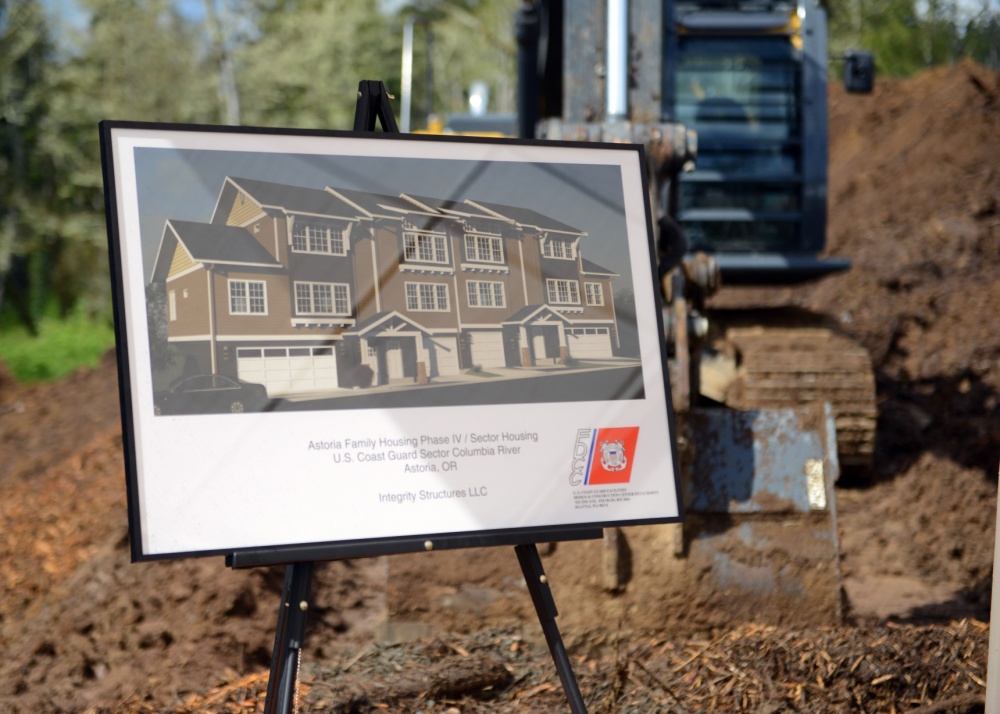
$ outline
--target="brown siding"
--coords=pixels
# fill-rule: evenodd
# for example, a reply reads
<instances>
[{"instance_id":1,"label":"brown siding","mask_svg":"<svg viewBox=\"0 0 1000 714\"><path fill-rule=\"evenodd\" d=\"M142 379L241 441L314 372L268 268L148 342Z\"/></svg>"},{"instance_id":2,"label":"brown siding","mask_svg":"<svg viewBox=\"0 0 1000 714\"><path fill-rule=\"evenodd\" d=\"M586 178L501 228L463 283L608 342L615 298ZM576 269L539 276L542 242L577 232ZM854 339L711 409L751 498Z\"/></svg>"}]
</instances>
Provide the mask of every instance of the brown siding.
<instances>
[{"instance_id":1,"label":"brown siding","mask_svg":"<svg viewBox=\"0 0 1000 714\"><path fill-rule=\"evenodd\" d=\"M363 226L355 226L352 230L355 240L351 248L353 259L356 293L353 297L356 305L356 315L359 322L369 318L378 312L375 288L375 267L373 262L372 249L373 241Z\"/></svg>"},{"instance_id":2,"label":"brown siding","mask_svg":"<svg viewBox=\"0 0 1000 714\"><path fill-rule=\"evenodd\" d=\"M200 269L166 283L167 298L169 307L169 292L174 291L176 295L177 319L168 323L168 336L173 337L208 335L210 328L208 302L208 286L205 269ZM183 297L186 289L188 296Z\"/></svg>"},{"instance_id":3,"label":"brown siding","mask_svg":"<svg viewBox=\"0 0 1000 714\"><path fill-rule=\"evenodd\" d=\"M525 280L521 256L524 251L530 247L530 243L526 242L522 245L520 237L515 233L511 235L505 233L504 248L510 270L509 279L507 283L507 290L508 312L512 314L526 305L524 288Z\"/></svg>"},{"instance_id":4,"label":"brown siding","mask_svg":"<svg viewBox=\"0 0 1000 714\"><path fill-rule=\"evenodd\" d=\"M291 324L292 309L288 276L281 274L264 274L233 271L226 273L220 271L216 274L215 285L216 315L216 331L219 336L232 335L268 335L297 334ZM229 283L230 279L239 280L264 281L266 285L267 315L258 315L230 314L229 295Z\"/></svg>"},{"instance_id":5,"label":"brown siding","mask_svg":"<svg viewBox=\"0 0 1000 714\"><path fill-rule=\"evenodd\" d=\"M458 283L458 288L462 320L464 324L499 324L524 306L523 290L516 262L510 274L475 273L462 271L459 276ZM506 304L504 308L492 308L470 307L468 299L468 285L469 281L480 282L498 282L503 283L505 292Z\"/></svg>"},{"instance_id":6,"label":"brown siding","mask_svg":"<svg viewBox=\"0 0 1000 714\"><path fill-rule=\"evenodd\" d=\"M522 252L524 257L528 296L528 304L535 305L545 303L545 284L542 278L540 245L537 235L526 233L522 245Z\"/></svg>"},{"instance_id":7,"label":"brown siding","mask_svg":"<svg viewBox=\"0 0 1000 714\"><path fill-rule=\"evenodd\" d=\"M262 215L257 219L245 227L263 247L277 260L281 261L281 251L280 240L276 244L275 237L275 222L272 217Z\"/></svg>"},{"instance_id":8,"label":"brown siding","mask_svg":"<svg viewBox=\"0 0 1000 714\"><path fill-rule=\"evenodd\" d=\"M612 286L611 281L607 279L589 278L584 275L581 279L581 299L584 305L584 317L592 319L614 319L614 313L612 305L613 301ZM585 283L597 283L602 286L604 303L604 306L591 306L586 304L586 292Z\"/></svg>"}]
</instances>

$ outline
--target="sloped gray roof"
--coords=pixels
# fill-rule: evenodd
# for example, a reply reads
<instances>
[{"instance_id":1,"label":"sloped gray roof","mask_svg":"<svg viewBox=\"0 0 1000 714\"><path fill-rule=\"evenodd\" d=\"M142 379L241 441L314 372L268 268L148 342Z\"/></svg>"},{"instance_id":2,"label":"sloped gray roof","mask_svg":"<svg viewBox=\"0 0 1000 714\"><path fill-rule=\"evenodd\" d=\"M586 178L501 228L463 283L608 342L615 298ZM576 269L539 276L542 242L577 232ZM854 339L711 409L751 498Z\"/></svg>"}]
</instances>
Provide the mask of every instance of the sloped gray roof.
<instances>
[{"instance_id":1,"label":"sloped gray roof","mask_svg":"<svg viewBox=\"0 0 1000 714\"><path fill-rule=\"evenodd\" d=\"M486 209L523 226L534 227L543 231L552 231L584 236L586 232L530 209L510 206L470 199L469 203Z\"/></svg>"},{"instance_id":2,"label":"sloped gray roof","mask_svg":"<svg viewBox=\"0 0 1000 714\"><path fill-rule=\"evenodd\" d=\"M362 217L356 209L330 193L323 190L236 177L229 177L232 182L263 206L282 208L289 212L314 214L342 218L357 218Z\"/></svg>"},{"instance_id":3,"label":"sloped gray roof","mask_svg":"<svg viewBox=\"0 0 1000 714\"><path fill-rule=\"evenodd\" d=\"M413 194L403 194L403 197L415 201L436 211L452 213L462 216L469 216L496 219L496 216L473 203L451 199L442 199L429 197Z\"/></svg>"},{"instance_id":4,"label":"sloped gray roof","mask_svg":"<svg viewBox=\"0 0 1000 714\"><path fill-rule=\"evenodd\" d=\"M586 274L603 275L615 277L619 276L619 274L612 270L603 267L585 258L581 258L582 271Z\"/></svg>"},{"instance_id":5,"label":"sloped gray roof","mask_svg":"<svg viewBox=\"0 0 1000 714\"><path fill-rule=\"evenodd\" d=\"M401 211L413 211L418 209L410 202L406 201L398 196L390 196L363 191L336 187L328 187L328 192L332 191L343 196L347 200L355 204L372 216L390 216L397 217L402 215Z\"/></svg>"},{"instance_id":6,"label":"sloped gray roof","mask_svg":"<svg viewBox=\"0 0 1000 714\"><path fill-rule=\"evenodd\" d=\"M196 262L211 262L241 264L268 267L282 267L271 255L247 230L234 227L175 220L170 220L169 224L175 233Z\"/></svg>"}]
</instances>

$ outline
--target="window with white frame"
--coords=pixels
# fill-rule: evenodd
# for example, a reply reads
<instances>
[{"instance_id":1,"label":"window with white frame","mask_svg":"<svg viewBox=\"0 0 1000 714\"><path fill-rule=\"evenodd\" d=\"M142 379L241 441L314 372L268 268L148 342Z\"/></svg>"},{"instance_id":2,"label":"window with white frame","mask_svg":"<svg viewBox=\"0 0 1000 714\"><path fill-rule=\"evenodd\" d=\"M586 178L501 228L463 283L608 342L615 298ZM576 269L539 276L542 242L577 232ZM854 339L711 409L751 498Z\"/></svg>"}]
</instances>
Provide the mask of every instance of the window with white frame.
<instances>
[{"instance_id":1,"label":"window with white frame","mask_svg":"<svg viewBox=\"0 0 1000 714\"><path fill-rule=\"evenodd\" d=\"M548 258L565 259L571 260L575 259L575 254L573 244L569 243L551 240L545 240L543 243L543 255Z\"/></svg>"},{"instance_id":2,"label":"window with white frame","mask_svg":"<svg viewBox=\"0 0 1000 714\"><path fill-rule=\"evenodd\" d=\"M487 281L467 281L468 303L470 307L505 307L505 297L504 284L501 282Z\"/></svg>"},{"instance_id":3,"label":"window with white frame","mask_svg":"<svg viewBox=\"0 0 1000 714\"><path fill-rule=\"evenodd\" d=\"M585 295L587 305L594 306L603 306L604 304L603 287L601 283L593 282L585 282Z\"/></svg>"},{"instance_id":4,"label":"window with white frame","mask_svg":"<svg viewBox=\"0 0 1000 714\"><path fill-rule=\"evenodd\" d=\"M174 290L170 290L168 296L168 307L169 321L177 321L177 310L176 291Z\"/></svg>"},{"instance_id":5,"label":"window with white frame","mask_svg":"<svg viewBox=\"0 0 1000 714\"><path fill-rule=\"evenodd\" d=\"M579 286L578 282L574 280L552 279L546 279L548 299L549 304L580 304Z\"/></svg>"},{"instance_id":6,"label":"window with white frame","mask_svg":"<svg viewBox=\"0 0 1000 714\"><path fill-rule=\"evenodd\" d=\"M292 236L292 250L296 252L315 253L337 255L346 255L345 231L341 228L327 225L296 221L293 227Z\"/></svg>"},{"instance_id":7,"label":"window with white frame","mask_svg":"<svg viewBox=\"0 0 1000 714\"><path fill-rule=\"evenodd\" d=\"M296 313L300 315L349 315L351 311L349 296L349 288L348 284L331 283L295 282L295 289Z\"/></svg>"},{"instance_id":8,"label":"window with white frame","mask_svg":"<svg viewBox=\"0 0 1000 714\"><path fill-rule=\"evenodd\" d=\"M414 261L447 264L448 260L445 235L441 234L415 231L404 231L403 235L404 243L404 257L406 261Z\"/></svg>"},{"instance_id":9,"label":"window with white frame","mask_svg":"<svg viewBox=\"0 0 1000 714\"><path fill-rule=\"evenodd\" d=\"M437 283L410 283L405 284L406 301L407 309L413 311L449 311L448 285Z\"/></svg>"},{"instance_id":10,"label":"window with white frame","mask_svg":"<svg viewBox=\"0 0 1000 714\"><path fill-rule=\"evenodd\" d=\"M267 314L266 285L264 281L237 280L229 280L229 290L230 314L237 315L262 315Z\"/></svg>"},{"instance_id":11,"label":"window with white frame","mask_svg":"<svg viewBox=\"0 0 1000 714\"><path fill-rule=\"evenodd\" d=\"M497 263L502 264L504 260L501 236L495 235L472 233L465 233L465 247L466 259L470 261Z\"/></svg>"}]
</instances>

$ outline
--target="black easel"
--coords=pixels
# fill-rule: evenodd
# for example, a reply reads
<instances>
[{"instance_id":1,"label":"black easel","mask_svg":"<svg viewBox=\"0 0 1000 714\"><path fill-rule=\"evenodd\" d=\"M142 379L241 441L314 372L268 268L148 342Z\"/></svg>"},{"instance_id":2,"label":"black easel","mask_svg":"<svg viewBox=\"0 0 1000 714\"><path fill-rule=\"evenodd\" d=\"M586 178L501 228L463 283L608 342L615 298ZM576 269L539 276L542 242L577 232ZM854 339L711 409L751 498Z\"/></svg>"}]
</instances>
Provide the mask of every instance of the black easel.
<instances>
[{"instance_id":1,"label":"black easel","mask_svg":"<svg viewBox=\"0 0 1000 714\"><path fill-rule=\"evenodd\" d=\"M265 714L291 714L294 710L298 688L300 659L304 641L309 592L314 562L293 562L285 565L285 575L264 710ZM515 545L515 551L559 677L567 696L572 714L588 714L555 619L558 614L536 545L530 543ZM362 80L359 85L353 131L374 132L376 117L386 133L400 133L389 102L390 97L382 81ZM229 561L231 565L237 565L239 559L234 555ZM252 554L242 554L246 561L253 561ZM584 537L596 537L588 532Z\"/></svg>"}]
</instances>

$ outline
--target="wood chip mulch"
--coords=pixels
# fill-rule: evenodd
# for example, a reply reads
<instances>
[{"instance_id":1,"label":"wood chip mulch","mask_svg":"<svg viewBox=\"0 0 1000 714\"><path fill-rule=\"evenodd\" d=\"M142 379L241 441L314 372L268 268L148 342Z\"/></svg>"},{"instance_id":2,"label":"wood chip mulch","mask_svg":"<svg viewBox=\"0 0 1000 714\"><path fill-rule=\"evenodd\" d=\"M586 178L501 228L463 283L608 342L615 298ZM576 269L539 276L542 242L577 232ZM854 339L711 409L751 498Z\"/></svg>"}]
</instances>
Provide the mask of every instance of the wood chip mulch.
<instances>
[{"instance_id":1,"label":"wood chip mulch","mask_svg":"<svg viewBox=\"0 0 1000 714\"><path fill-rule=\"evenodd\" d=\"M970 619L947 625L919 626L902 625L798 631L747 624L715 639L675 641L652 639L592 644L593 655L571 654L576 675L590 714L615 714L713 712L843 712L931 714L972 714L984 711L989 625ZM303 663L298 712L348 714L391 711L430 714L491 714L511 712L568 712L566 699L544 644L532 644L514 632L491 630L467 636L394 645L372 645L336 662ZM267 672L233 679L206 693L189 697L169 710L152 702L124 702L106 712L138 714L169 711L173 714L264 712Z\"/></svg>"}]
</instances>

